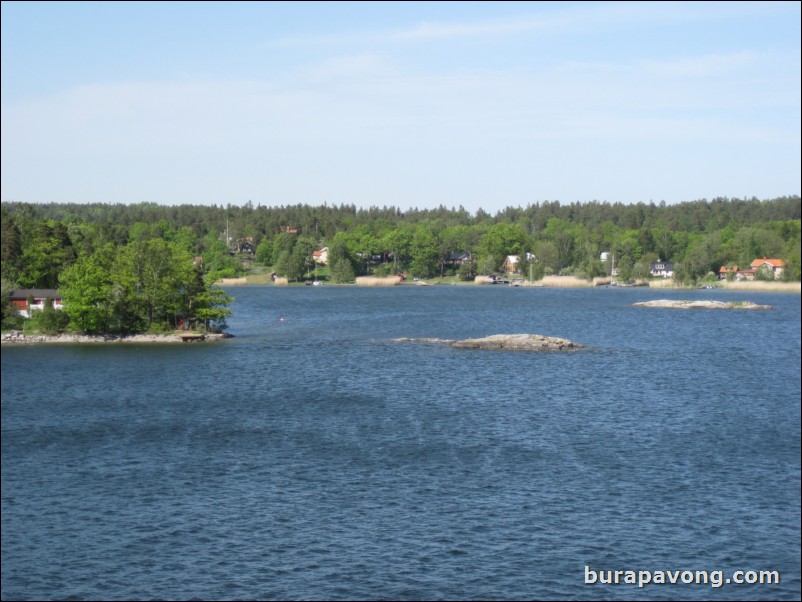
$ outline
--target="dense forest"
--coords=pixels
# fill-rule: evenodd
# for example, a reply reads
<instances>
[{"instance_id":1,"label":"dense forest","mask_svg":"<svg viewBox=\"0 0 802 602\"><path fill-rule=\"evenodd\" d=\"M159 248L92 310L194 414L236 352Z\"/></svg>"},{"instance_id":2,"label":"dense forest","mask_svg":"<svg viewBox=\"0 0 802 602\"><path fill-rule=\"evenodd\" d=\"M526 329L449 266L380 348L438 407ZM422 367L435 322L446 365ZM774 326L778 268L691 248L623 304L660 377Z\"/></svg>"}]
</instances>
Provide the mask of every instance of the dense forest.
<instances>
[{"instance_id":1,"label":"dense forest","mask_svg":"<svg viewBox=\"0 0 802 602\"><path fill-rule=\"evenodd\" d=\"M465 279L498 271L507 255L520 255L519 269L537 278L554 273L589 278L610 273L599 257L602 252L614 253L621 278L647 277L650 263L659 259L675 262L675 279L691 283L726 265L748 266L754 258L767 256L786 260L785 279L800 280L800 196L766 200L720 198L675 204L572 203L544 202L521 208L508 207L493 216L480 209L472 215L462 207L402 210L395 207L316 206L304 205L265 207L248 202L241 206L131 204L44 204L2 203L2 288L58 288L70 304L73 326L85 331L153 328L154 324L173 325L183 319L224 320L225 297L210 284L221 277L242 275L249 265L268 266L279 275L298 281L311 267L313 250L327 246L331 280L345 283L362 274L409 273L423 278L457 273ZM472 260L458 266L449 261L457 253L468 253Z\"/></svg>"}]
</instances>

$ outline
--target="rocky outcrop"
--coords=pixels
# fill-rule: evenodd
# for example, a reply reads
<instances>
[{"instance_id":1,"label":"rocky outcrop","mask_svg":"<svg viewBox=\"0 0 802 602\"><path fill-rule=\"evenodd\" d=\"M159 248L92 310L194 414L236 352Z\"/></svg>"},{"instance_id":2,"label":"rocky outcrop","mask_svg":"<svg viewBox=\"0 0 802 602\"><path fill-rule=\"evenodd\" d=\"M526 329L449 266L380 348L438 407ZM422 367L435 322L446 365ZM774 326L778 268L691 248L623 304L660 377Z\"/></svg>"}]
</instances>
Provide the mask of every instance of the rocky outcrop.
<instances>
[{"instance_id":1,"label":"rocky outcrop","mask_svg":"<svg viewBox=\"0 0 802 602\"><path fill-rule=\"evenodd\" d=\"M135 343L180 343L184 340L177 334L166 334L162 335L152 334L124 335L87 335L71 334L49 335L25 335L19 331L11 331L1 334L0 343L5 344L81 344L116 343L120 344ZM224 333L220 334L205 334L202 340L213 341L233 337L229 334Z\"/></svg>"},{"instance_id":2,"label":"rocky outcrop","mask_svg":"<svg viewBox=\"0 0 802 602\"><path fill-rule=\"evenodd\" d=\"M639 307L674 308L683 309L729 309L752 310L769 310L774 308L768 305L760 305L749 301L737 302L726 302L710 300L699 300L695 301L681 300L667 300L658 300L635 303L632 306Z\"/></svg>"},{"instance_id":3,"label":"rocky outcrop","mask_svg":"<svg viewBox=\"0 0 802 602\"><path fill-rule=\"evenodd\" d=\"M480 338L455 340L432 338L403 338L393 339L394 342L433 343L447 344L453 348L464 349L478 349L524 351L574 351L584 347L567 339L533 334L499 334Z\"/></svg>"}]
</instances>

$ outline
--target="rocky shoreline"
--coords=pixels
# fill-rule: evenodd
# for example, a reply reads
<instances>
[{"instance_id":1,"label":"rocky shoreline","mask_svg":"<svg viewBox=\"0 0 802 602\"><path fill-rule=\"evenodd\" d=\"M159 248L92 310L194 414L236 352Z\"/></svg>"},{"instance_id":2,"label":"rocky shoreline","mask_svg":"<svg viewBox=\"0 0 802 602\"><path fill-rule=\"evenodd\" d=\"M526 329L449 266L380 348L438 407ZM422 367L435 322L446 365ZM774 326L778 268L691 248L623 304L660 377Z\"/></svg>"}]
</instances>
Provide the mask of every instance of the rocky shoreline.
<instances>
[{"instance_id":1,"label":"rocky shoreline","mask_svg":"<svg viewBox=\"0 0 802 602\"><path fill-rule=\"evenodd\" d=\"M726 302L711 300L699 300L695 301L681 300L667 300L663 299L643 302L634 303L632 307L650 307L661 308L684 309L728 309L745 310L770 310L774 307L767 305L760 305L749 301L737 302Z\"/></svg>"},{"instance_id":2,"label":"rocky shoreline","mask_svg":"<svg viewBox=\"0 0 802 602\"><path fill-rule=\"evenodd\" d=\"M178 334L166 334L162 335L152 334L120 335L85 335L71 334L49 335L25 335L20 331L10 331L2 334L0 338L0 344L20 344L24 345L39 344L94 344L113 343L120 344L163 343L202 342L216 341L234 336L226 333L216 334L207 334L200 336L187 336L183 338Z\"/></svg>"},{"instance_id":3,"label":"rocky shoreline","mask_svg":"<svg viewBox=\"0 0 802 602\"><path fill-rule=\"evenodd\" d=\"M392 339L391 342L429 343L446 344L454 348L463 349L477 349L523 351L575 351L584 347L567 339L533 334L498 334L481 338L457 340L433 338L402 338Z\"/></svg>"}]
</instances>

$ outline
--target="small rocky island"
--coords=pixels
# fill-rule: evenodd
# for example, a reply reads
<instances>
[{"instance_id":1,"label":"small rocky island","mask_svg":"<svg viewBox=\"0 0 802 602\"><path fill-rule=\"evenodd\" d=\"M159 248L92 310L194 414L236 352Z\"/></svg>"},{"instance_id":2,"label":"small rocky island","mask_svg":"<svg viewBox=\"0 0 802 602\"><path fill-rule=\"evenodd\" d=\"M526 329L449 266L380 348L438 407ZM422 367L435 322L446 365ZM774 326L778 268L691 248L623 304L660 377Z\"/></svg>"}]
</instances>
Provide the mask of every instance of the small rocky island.
<instances>
[{"instance_id":1,"label":"small rocky island","mask_svg":"<svg viewBox=\"0 0 802 602\"><path fill-rule=\"evenodd\" d=\"M433 343L446 344L454 348L463 349L479 349L525 351L576 351L584 346L563 338L546 336L534 334L498 334L481 338L457 340L433 338L402 338L392 339L392 342Z\"/></svg>"},{"instance_id":2,"label":"small rocky island","mask_svg":"<svg viewBox=\"0 0 802 602\"><path fill-rule=\"evenodd\" d=\"M735 302L726 302L711 300L698 300L694 301L684 300L668 300L665 299L634 303L633 307L647 307L666 308L689 309L729 309L752 310L770 310L774 307L767 305L760 305L749 301Z\"/></svg>"}]
</instances>

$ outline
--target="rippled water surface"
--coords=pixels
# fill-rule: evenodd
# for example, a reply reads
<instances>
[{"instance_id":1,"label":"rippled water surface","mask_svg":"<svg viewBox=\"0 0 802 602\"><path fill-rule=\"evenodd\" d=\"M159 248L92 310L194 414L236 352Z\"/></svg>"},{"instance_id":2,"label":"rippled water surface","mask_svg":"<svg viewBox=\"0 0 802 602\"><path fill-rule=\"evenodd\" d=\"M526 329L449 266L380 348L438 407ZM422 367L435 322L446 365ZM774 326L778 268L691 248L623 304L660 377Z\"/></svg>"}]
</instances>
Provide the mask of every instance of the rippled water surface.
<instances>
[{"instance_id":1,"label":"rippled water surface","mask_svg":"<svg viewBox=\"0 0 802 602\"><path fill-rule=\"evenodd\" d=\"M408 287L387 289L238 287L229 330L237 337L215 344L4 347L2 351L2 599L800 599L800 296L712 291L658 292L641 289L514 289L507 287ZM585 566L595 570L777 570L780 586L585 585ZM453 350L445 346L388 342L393 337L459 338L518 332L563 336L588 347L574 354ZM631 307L635 301L666 297L756 301L776 307L766 312L663 310Z\"/></svg>"}]
</instances>

